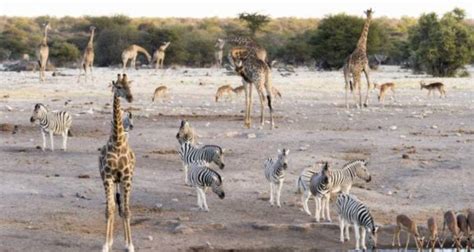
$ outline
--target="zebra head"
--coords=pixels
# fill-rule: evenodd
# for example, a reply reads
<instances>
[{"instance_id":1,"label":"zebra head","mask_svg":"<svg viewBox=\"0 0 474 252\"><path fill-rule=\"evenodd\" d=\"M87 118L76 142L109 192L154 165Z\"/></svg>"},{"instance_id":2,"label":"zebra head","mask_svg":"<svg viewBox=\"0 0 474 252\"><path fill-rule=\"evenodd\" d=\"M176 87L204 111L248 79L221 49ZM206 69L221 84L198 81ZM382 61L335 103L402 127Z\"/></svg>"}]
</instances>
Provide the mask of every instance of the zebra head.
<instances>
[{"instance_id":1,"label":"zebra head","mask_svg":"<svg viewBox=\"0 0 474 252\"><path fill-rule=\"evenodd\" d=\"M133 116L131 111L124 111L122 120L123 124L123 125L125 132L130 132L128 131L133 130L134 126L133 120Z\"/></svg>"},{"instance_id":2,"label":"zebra head","mask_svg":"<svg viewBox=\"0 0 474 252\"><path fill-rule=\"evenodd\" d=\"M192 129L188 121L184 120L182 120L181 123L178 133L176 135L177 141L178 139L179 144L183 144L185 142L193 142L194 134Z\"/></svg>"},{"instance_id":3,"label":"zebra head","mask_svg":"<svg viewBox=\"0 0 474 252\"><path fill-rule=\"evenodd\" d=\"M281 167L283 167L283 169L287 169L288 165L288 159L289 149L285 149L281 150L278 150L278 161Z\"/></svg>"},{"instance_id":4,"label":"zebra head","mask_svg":"<svg viewBox=\"0 0 474 252\"><path fill-rule=\"evenodd\" d=\"M367 231L369 234L368 238L368 243L372 245L372 248L375 250L377 246L377 236L379 228L380 227L374 224L373 223L372 227L367 227Z\"/></svg>"},{"instance_id":5,"label":"zebra head","mask_svg":"<svg viewBox=\"0 0 474 252\"><path fill-rule=\"evenodd\" d=\"M129 81L127 76L126 74L120 75L122 74L118 74L118 76L117 81L112 81L113 91L116 96L124 98L129 102L133 102L133 97L131 92L130 85L132 81Z\"/></svg>"},{"instance_id":6,"label":"zebra head","mask_svg":"<svg viewBox=\"0 0 474 252\"><path fill-rule=\"evenodd\" d=\"M225 193L223 189L223 185L221 176L216 172L215 171L215 176L213 176L213 182L211 186L212 187L212 191L217 194L220 199L224 199L225 197Z\"/></svg>"},{"instance_id":7,"label":"zebra head","mask_svg":"<svg viewBox=\"0 0 474 252\"><path fill-rule=\"evenodd\" d=\"M33 123L37 120L41 120L45 118L47 114L48 110L45 105L41 104L42 103L37 103L34 108L32 115L30 118L30 122Z\"/></svg>"},{"instance_id":8,"label":"zebra head","mask_svg":"<svg viewBox=\"0 0 474 252\"><path fill-rule=\"evenodd\" d=\"M356 176L366 181L366 182L370 182L371 180L371 176L369 172L367 167L368 163L368 161L364 160L358 160L353 164L356 164L355 169Z\"/></svg>"}]
</instances>

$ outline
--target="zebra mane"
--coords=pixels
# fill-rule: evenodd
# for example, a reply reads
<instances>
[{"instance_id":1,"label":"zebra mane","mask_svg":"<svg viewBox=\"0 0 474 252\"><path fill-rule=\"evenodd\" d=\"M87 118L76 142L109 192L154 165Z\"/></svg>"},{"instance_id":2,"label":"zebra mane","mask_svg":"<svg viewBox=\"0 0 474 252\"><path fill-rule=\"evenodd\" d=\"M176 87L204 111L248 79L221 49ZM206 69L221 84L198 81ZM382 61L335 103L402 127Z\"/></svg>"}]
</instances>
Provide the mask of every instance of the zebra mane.
<instances>
[{"instance_id":1,"label":"zebra mane","mask_svg":"<svg viewBox=\"0 0 474 252\"><path fill-rule=\"evenodd\" d=\"M367 161L363 159L354 159L356 160L352 160L345 164L344 164L342 169L344 169L356 163L362 162L365 166L367 163Z\"/></svg>"},{"instance_id":2,"label":"zebra mane","mask_svg":"<svg viewBox=\"0 0 474 252\"><path fill-rule=\"evenodd\" d=\"M205 145L203 146L202 147L202 148L207 147L211 147L218 148L221 155L223 152L223 151L221 147L217 145Z\"/></svg>"},{"instance_id":3,"label":"zebra mane","mask_svg":"<svg viewBox=\"0 0 474 252\"><path fill-rule=\"evenodd\" d=\"M36 104L35 105L35 109L39 109L39 107L42 107L46 109L47 110L49 109L42 103L38 103Z\"/></svg>"}]
</instances>

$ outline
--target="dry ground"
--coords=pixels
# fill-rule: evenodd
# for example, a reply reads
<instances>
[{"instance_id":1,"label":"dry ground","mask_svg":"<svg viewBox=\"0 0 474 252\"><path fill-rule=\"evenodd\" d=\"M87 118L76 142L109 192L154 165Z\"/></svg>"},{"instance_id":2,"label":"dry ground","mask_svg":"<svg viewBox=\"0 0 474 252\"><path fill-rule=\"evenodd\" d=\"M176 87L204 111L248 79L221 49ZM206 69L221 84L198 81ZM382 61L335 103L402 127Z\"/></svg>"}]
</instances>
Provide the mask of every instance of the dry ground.
<instances>
[{"instance_id":1,"label":"dry ground","mask_svg":"<svg viewBox=\"0 0 474 252\"><path fill-rule=\"evenodd\" d=\"M302 169L320 160L329 160L334 167L340 167L348 160L355 158L369 158L373 181L367 184L359 182L352 192L369 205L378 223L386 225L379 239L381 247L387 247L392 239L390 225L398 213L409 214L424 224L428 216L434 215L441 226L442 212L448 209L459 211L474 207L473 173L474 133L474 78L452 78L440 79L446 84L448 97L444 99L426 97L426 90L420 91L418 82L440 80L412 74L394 67L385 67L371 74L376 82L395 81L398 85L396 102L388 102L384 109L376 101L376 95L372 92L370 108L360 110L343 107L343 80L341 72L316 72L298 68L297 74L285 78L274 72L274 84L283 93L283 99L275 101L277 130L257 129L259 105L255 104L253 129L244 129L242 119L243 97L236 97L230 102L215 103L213 95L218 86L226 84L240 85L240 79L215 69L180 69L155 72L151 70L130 70L135 100L133 104L122 104L135 110L135 127L130 136L130 143L138 158L132 194L133 231L134 244L139 251L216 250L250 251L333 250L354 248L353 241L343 245L338 242L338 229L336 225L314 224L313 218L304 214L295 191L297 176ZM52 77L49 72L46 84L39 84L37 73L0 72L2 82L0 86L0 169L0 251L99 251L104 240L105 218L104 194L98 170L98 148L106 143L110 129L112 95L108 85L120 70L104 68L95 70L95 82L76 84L76 70L61 70L66 76ZM179 123L182 118L188 119L196 129L201 143L219 144L226 149L226 168L220 172L224 178L226 197L223 201L208 191L209 213L196 211L196 198L194 190L183 185L181 163L175 151L178 147L175 137ZM29 119L34 103L43 102L53 109L66 109L73 114L73 136L69 141L68 151L43 152L37 148L42 142L38 127L30 124ZM266 200L269 188L263 176L262 163L268 157L275 156L279 148L290 148L290 165L282 194L283 208L271 208ZM151 104L153 89L162 83L171 89L171 100ZM123 249L122 225L117 221L114 249ZM13 125L19 125L15 135L11 133ZM61 138L56 137L55 145L60 148ZM333 210L332 217L337 224L337 217ZM310 209L314 212L314 204L310 200Z\"/></svg>"}]
</instances>

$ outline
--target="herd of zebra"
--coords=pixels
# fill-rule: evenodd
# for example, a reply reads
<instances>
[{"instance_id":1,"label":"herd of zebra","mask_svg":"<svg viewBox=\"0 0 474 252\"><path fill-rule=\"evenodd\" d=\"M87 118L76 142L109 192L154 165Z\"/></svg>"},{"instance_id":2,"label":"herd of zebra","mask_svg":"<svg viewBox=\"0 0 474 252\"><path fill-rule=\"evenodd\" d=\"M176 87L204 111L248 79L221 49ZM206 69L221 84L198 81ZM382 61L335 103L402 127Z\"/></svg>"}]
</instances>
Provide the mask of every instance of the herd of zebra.
<instances>
[{"instance_id":1,"label":"herd of zebra","mask_svg":"<svg viewBox=\"0 0 474 252\"><path fill-rule=\"evenodd\" d=\"M305 213L311 215L308 205L309 198L313 197L315 202L314 218L318 222L322 219L331 222L329 203L331 194L339 193L336 200L336 211L339 217L340 241L344 242L349 240L349 226L353 225L356 243L355 250L367 249L365 238L368 231L370 244L375 248L377 241L377 232L379 228L376 224L368 206L354 195L349 192L355 180L359 179L369 183L373 179L368 169L368 162L364 160L352 160L344 165L341 169L332 169L327 162L304 169L300 174L297 181L297 191L302 194L301 201ZM178 154L183 164L186 185L196 188L198 208L202 210L209 211L205 195L207 188L211 188L213 192L217 194L220 199L224 199L225 195L222 176L209 165L213 163L222 170L225 166L223 149L217 145L209 145L197 146L196 141L196 134L188 121L182 120L176 138L180 146ZM66 150L67 140L72 122L72 116L67 112L50 112L44 104L39 103L34 106L33 113L30 119L32 123L38 120L43 139L42 150L46 149L46 134L49 133L51 144L51 150L54 151L53 134L60 134L63 138L63 149ZM276 201L276 207L281 207L280 198L288 162L289 149L278 150L277 159L266 159L263 166L264 176L270 185L270 197L269 201L272 207ZM414 235L417 247L422 239L415 226L414 231L410 229L410 224L414 223L407 217L400 214L397 218L397 233L403 230L410 234ZM122 121L125 132L133 129L133 114L129 111L122 111ZM469 230L474 230L474 214L470 213L466 223ZM453 232L453 245L460 246L460 237L456 232L456 226ZM472 235L467 230L467 246L470 247ZM445 223L450 228L448 215L445 219ZM402 217L409 219L404 223Z\"/></svg>"}]
</instances>

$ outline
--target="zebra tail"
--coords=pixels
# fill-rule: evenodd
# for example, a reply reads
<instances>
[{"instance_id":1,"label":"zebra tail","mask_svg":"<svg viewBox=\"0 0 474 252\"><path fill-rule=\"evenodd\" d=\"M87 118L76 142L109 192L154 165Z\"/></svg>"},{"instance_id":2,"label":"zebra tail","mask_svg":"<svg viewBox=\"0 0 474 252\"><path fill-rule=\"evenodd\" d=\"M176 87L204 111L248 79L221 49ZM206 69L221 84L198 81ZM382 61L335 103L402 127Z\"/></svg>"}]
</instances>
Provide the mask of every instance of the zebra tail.
<instances>
[{"instance_id":1,"label":"zebra tail","mask_svg":"<svg viewBox=\"0 0 474 252\"><path fill-rule=\"evenodd\" d=\"M74 136L70 129L68 131L68 137L73 137Z\"/></svg>"},{"instance_id":2,"label":"zebra tail","mask_svg":"<svg viewBox=\"0 0 474 252\"><path fill-rule=\"evenodd\" d=\"M297 194L301 194L302 192L302 185L303 183L300 176L297 181L297 188L296 192Z\"/></svg>"}]
</instances>

